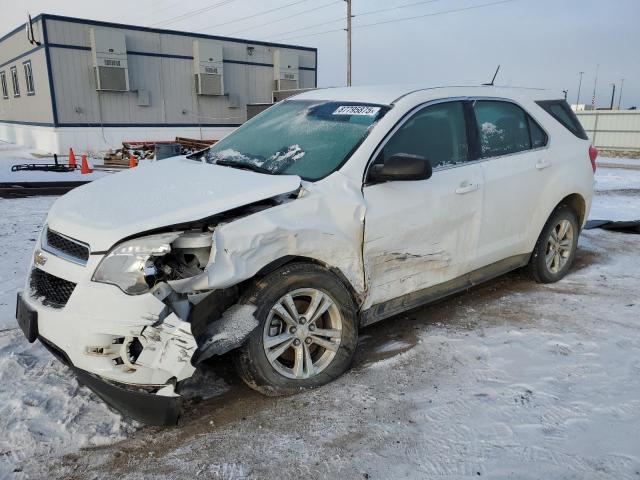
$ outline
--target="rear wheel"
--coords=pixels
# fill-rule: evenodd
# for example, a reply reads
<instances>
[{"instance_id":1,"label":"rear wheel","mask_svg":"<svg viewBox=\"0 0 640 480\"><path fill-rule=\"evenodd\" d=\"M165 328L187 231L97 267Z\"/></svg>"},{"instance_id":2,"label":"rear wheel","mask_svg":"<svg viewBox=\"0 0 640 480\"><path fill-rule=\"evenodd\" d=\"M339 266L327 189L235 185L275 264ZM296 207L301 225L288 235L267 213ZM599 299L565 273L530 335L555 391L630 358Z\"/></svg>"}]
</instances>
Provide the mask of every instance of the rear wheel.
<instances>
[{"instance_id":1,"label":"rear wheel","mask_svg":"<svg viewBox=\"0 0 640 480\"><path fill-rule=\"evenodd\" d=\"M528 268L531 275L538 283L552 283L560 280L567 274L572 264L577 248L579 229L578 220L575 213L567 206L562 206L555 210L547 222L535 246Z\"/></svg>"},{"instance_id":2,"label":"rear wheel","mask_svg":"<svg viewBox=\"0 0 640 480\"><path fill-rule=\"evenodd\" d=\"M355 307L348 291L336 275L316 265L299 263L286 266L258 281L250 301L258 306L255 315L260 323L240 351L237 360L239 371L244 381L251 387L268 395L290 394L302 389L316 387L327 383L342 374L349 367L357 342L357 324Z\"/></svg>"}]
</instances>

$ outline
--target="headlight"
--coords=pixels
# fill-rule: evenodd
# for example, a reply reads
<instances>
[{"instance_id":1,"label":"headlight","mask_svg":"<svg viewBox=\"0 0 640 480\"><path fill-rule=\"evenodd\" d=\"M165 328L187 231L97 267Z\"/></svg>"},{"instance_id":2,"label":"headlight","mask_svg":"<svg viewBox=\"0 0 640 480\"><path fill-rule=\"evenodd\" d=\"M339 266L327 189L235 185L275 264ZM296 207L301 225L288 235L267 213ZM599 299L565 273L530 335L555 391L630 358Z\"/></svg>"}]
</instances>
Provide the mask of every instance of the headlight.
<instances>
[{"instance_id":1,"label":"headlight","mask_svg":"<svg viewBox=\"0 0 640 480\"><path fill-rule=\"evenodd\" d=\"M94 273L92 280L98 282L116 285L125 293L132 295L138 295L149 291L149 286L144 277L154 275L155 269L152 257L162 257L171 251L171 243L180 236L180 232L154 235L135 239L120 244L113 248L100 263Z\"/></svg>"}]
</instances>

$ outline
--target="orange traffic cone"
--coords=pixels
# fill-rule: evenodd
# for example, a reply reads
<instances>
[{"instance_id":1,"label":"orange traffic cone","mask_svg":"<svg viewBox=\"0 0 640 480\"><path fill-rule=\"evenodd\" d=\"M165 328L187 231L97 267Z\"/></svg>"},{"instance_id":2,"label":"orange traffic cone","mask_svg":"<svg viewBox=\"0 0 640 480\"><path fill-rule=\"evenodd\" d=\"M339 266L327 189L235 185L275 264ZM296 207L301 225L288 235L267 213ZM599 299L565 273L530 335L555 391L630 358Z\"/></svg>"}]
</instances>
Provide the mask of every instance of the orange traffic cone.
<instances>
[{"instance_id":1,"label":"orange traffic cone","mask_svg":"<svg viewBox=\"0 0 640 480\"><path fill-rule=\"evenodd\" d=\"M136 167L136 160L134 156L132 155L130 155L129 162L129 168L133 168Z\"/></svg>"},{"instance_id":2,"label":"orange traffic cone","mask_svg":"<svg viewBox=\"0 0 640 480\"><path fill-rule=\"evenodd\" d=\"M77 168L76 159L72 148L70 148L69 151L68 165L69 167L74 169Z\"/></svg>"},{"instance_id":3,"label":"orange traffic cone","mask_svg":"<svg viewBox=\"0 0 640 480\"><path fill-rule=\"evenodd\" d=\"M92 172L91 168L90 170L89 168L86 155L82 155L81 158L81 174L88 174Z\"/></svg>"}]
</instances>

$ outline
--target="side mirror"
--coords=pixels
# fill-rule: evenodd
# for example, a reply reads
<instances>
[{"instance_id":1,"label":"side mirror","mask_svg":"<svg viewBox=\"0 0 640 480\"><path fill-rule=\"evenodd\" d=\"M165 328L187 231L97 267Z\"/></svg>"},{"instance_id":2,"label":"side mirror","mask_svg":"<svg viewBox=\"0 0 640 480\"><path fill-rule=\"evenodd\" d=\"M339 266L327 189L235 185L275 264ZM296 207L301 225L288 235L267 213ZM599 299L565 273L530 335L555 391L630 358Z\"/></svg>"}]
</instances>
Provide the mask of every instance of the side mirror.
<instances>
[{"instance_id":1,"label":"side mirror","mask_svg":"<svg viewBox=\"0 0 640 480\"><path fill-rule=\"evenodd\" d=\"M426 158L416 155L403 153L399 153L387 159L384 164L374 164L369 174L369 181L376 183L390 181L412 181L429 179L432 175L432 168L430 163Z\"/></svg>"}]
</instances>

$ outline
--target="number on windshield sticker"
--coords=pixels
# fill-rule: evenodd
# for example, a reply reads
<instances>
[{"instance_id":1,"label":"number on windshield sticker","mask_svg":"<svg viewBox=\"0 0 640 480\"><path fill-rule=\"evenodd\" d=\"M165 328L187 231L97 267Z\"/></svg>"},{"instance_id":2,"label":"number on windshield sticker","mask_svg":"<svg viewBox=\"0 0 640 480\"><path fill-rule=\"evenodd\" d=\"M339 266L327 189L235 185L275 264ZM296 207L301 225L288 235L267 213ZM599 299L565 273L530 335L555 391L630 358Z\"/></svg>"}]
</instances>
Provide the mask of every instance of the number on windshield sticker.
<instances>
[{"instance_id":1,"label":"number on windshield sticker","mask_svg":"<svg viewBox=\"0 0 640 480\"><path fill-rule=\"evenodd\" d=\"M370 116L374 116L380 111L380 107L368 106L362 106L352 105L350 106L339 106L333 113L333 115L353 115Z\"/></svg>"}]
</instances>

